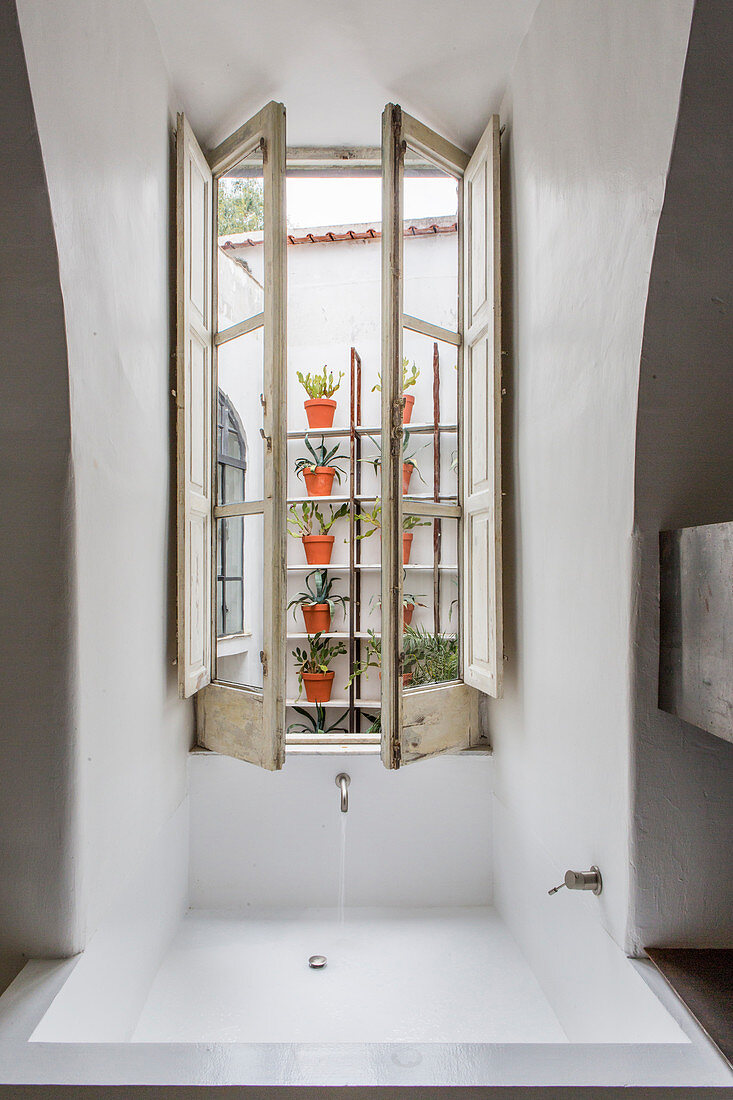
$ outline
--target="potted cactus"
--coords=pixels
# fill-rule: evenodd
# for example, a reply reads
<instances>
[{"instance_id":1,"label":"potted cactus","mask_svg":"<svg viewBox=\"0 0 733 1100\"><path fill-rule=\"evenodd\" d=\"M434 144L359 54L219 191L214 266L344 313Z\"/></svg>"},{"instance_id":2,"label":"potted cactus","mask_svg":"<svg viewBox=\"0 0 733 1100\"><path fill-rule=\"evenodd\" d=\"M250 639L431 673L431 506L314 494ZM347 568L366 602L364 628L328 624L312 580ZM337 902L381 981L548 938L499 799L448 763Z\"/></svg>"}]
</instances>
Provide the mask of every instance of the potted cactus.
<instances>
[{"instance_id":1,"label":"potted cactus","mask_svg":"<svg viewBox=\"0 0 733 1100\"><path fill-rule=\"evenodd\" d=\"M414 527L429 525L429 521L405 512L403 516L403 533L402 537L403 549L403 564L407 564L410 559ZM378 500L372 508L356 514L355 519L367 525L367 529L356 536L357 540L368 538L377 530L381 530L381 504Z\"/></svg>"},{"instance_id":2,"label":"potted cactus","mask_svg":"<svg viewBox=\"0 0 733 1100\"><path fill-rule=\"evenodd\" d=\"M333 372L327 373L327 365L324 365L321 373L307 374L297 371L297 378L308 395L308 399L304 402L309 427L313 429L327 429L332 427L337 403L332 398L339 387L345 372L340 373L338 379L334 380Z\"/></svg>"},{"instance_id":3,"label":"potted cactus","mask_svg":"<svg viewBox=\"0 0 733 1100\"><path fill-rule=\"evenodd\" d=\"M407 424L410 422L415 400L414 395L407 394L405 391L411 386L415 386L420 373L415 363L410 364L407 357L403 357L402 364L403 371L402 378L402 390L404 398L403 419L403 424ZM372 389L372 392L381 392L381 372L378 375L378 381Z\"/></svg>"},{"instance_id":4,"label":"potted cactus","mask_svg":"<svg viewBox=\"0 0 733 1100\"><path fill-rule=\"evenodd\" d=\"M307 701L317 703L324 703L330 700L335 672L328 667L335 657L346 653L346 648L342 641L333 643L323 638L320 632L309 638L309 647L307 651L298 647L291 653L295 659L300 691L305 687Z\"/></svg>"},{"instance_id":5,"label":"potted cactus","mask_svg":"<svg viewBox=\"0 0 733 1100\"><path fill-rule=\"evenodd\" d=\"M339 454L339 443L329 450L326 446L323 436L318 446L314 447L306 433L304 442L308 455L297 459L295 463L296 475L304 479L308 496L313 497L330 496L334 479L340 484L343 472L336 463L341 463L345 462L345 456Z\"/></svg>"},{"instance_id":6,"label":"potted cactus","mask_svg":"<svg viewBox=\"0 0 733 1100\"><path fill-rule=\"evenodd\" d=\"M304 548L307 563L311 565L326 565L330 563L335 536L329 533L336 521L347 516L349 512L349 503L344 503L337 509L330 505L330 515L325 516L318 506L305 501L301 504L292 504L289 509L287 524L293 537L300 537Z\"/></svg>"},{"instance_id":7,"label":"potted cactus","mask_svg":"<svg viewBox=\"0 0 733 1100\"><path fill-rule=\"evenodd\" d=\"M330 594L335 578L329 578L326 569L314 570L305 577L304 590L298 593L288 604L288 609L293 608L294 618L298 608L302 609L306 632L310 635L326 633L330 630L333 611L338 603L345 612L348 597Z\"/></svg>"}]
</instances>

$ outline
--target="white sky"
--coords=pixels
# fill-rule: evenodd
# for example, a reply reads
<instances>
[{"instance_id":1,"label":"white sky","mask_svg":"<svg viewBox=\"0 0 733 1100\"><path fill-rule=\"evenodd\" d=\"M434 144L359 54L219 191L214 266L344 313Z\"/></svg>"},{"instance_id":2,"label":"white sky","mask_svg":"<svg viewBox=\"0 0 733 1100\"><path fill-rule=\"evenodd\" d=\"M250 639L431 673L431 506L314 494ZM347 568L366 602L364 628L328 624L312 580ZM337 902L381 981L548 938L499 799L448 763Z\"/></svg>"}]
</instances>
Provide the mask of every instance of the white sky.
<instances>
[{"instance_id":1,"label":"white sky","mask_svg":"<svg viewBox=\"0 0 733 1100\"><path fill-rule=\"evenodd\" d=\"M381 180L377 178L309 178L287 178L287 218L289 228L309 227L381 220ZM456 181L448 177L436 179L411 178L405 179L405 217L412 218L456 214Z\"/></svg>"}]
</instances>

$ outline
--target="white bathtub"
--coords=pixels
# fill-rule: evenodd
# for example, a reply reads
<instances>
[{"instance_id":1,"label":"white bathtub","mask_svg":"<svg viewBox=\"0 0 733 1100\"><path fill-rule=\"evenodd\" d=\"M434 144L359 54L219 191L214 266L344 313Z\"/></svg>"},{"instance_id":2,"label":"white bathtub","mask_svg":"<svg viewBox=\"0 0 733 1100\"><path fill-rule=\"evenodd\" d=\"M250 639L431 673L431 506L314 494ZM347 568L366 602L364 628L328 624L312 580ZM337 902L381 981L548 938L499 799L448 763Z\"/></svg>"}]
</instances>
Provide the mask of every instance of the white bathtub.
<instances>
[{"instance_id":1,"label":"white bathtub","mask_svg":"<svg viewBox=\"0 0 733 1100\"><path fill-rule=\"evenodd\" d=\"M296 1085L321 1097L328 1086L448 1087L483 1086L486 1095L508 1087L583 1087L674 1088L676 1097L691 1087L729 1088L733 1083L727 1067L647 963L629 961L599 926L589 897L545 894L557 869L525 865L518 905L539 905L547 949L522 950L511 933L523 925L503 919L493 906L492 857L513 858L510 821L491 799L491 759L444 758L390 775L374 759L362 758L347 763L352 779L346 829L346 910L338 913L341 825L334 775L345 763L329 758L294 758L278 776L208 754L191 757L190 803L181 807L84 953L72 960L30 962L0 1001L3 1082L180 1085L255 1085L263 1096L269 1087ZM312 953L329 957L324 971L307 967Z\"/></svg>"}]
</instances>

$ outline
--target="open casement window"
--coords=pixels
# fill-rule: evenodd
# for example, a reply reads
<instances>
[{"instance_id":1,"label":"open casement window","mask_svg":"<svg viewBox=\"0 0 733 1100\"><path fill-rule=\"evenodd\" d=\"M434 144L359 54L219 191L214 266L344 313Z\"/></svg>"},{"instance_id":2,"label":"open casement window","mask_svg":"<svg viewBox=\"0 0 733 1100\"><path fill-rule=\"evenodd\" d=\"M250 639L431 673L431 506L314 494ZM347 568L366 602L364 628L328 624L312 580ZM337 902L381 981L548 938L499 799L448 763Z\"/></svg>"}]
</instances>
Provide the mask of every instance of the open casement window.
<instances>
[{"instance_id":1,"label":"open casement window","mask_svg":"<svg viewBox=\"0 0 733 1100\"><path fill-rule=\"evenodd\" d=\"M384 110L382 145L383 198L382 235L382 540L381 753L388 769L442 753L473 748L479 743L478 694L500 695L502 674L500 405L501 397L499 219L499 121L494 115L471 158L391 103ZM435 318L415 316L405 296L405 163L414 164L417 156L455 180L458 233L455 324L434 324ZM434 424L413 431L433 431L434 493L409 492L408 432L403 426L403 366L409 370L408 344L418 338L433 340L436 361L441 347L455 369L455 424L443 423L438 410L439 375L436 368ZM435 632L403 629L404 579L402 540L404 517L415 516L434 525L436 547L443 541L445 563L435 567ZM454 597L450 602L452 631L438 631L442 577L454 571ZM454 475L447 492L439 491L440 470L449 466Z\"/></svg>"},{"instance_id":2,"label":"open casement window","mask_svg":"<svg viewBox=\"0 0 733 1100\"><path fill-rule=\"evenodd\" d=\"M286 320L285 109L273 101L204 158L184 117L179 114L177 135L178 359L177 403L179 584L178 599L178 654L180 691L186 698L197 692L197 740L201 746L274 770L282 767L284 756L286 656L285 633L286 573ZM262 270L255 275L248 266L221 265L219 238L219 206L240 202L243 195L263 217L251 234L262 241ZM242 446L220 421L221 393L247 447L245 478ZM227 310L222 310L218 284L221 271L232 282L227 288Z\"/></svg>"}]
</instances>

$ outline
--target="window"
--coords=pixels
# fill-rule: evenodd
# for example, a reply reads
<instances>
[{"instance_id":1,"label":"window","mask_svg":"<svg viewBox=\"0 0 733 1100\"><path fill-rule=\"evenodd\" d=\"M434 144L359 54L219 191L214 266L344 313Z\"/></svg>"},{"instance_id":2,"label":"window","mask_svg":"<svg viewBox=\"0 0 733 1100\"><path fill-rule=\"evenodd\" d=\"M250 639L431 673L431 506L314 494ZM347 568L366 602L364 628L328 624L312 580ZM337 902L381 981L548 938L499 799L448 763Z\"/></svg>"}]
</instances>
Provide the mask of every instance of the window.
<instances>
[{"instance_id":1,"label":"window","mask_svg":"<svg viewBox=\"0 0 733 1100\"><path fill-rule=\"evenodd\" d=\"M244 521L242 516L230 516L217 525L217 637L224 637L242 633L244 629ZM217 474L218 498L223 505L245 500L245 480L247 465L245 432L240 418L230 398L218 387L217 418Z\"/></svg>"},{"instance_id":2,"label":"window","mask_svg":"<svg viewBox=\"0 0 733 1100\"><path fill-rule=\"evenodd\" d=\"M382 167L382 218L375 226L290 237L291 244L347 239L381 251L381 347L368 356L355 337L348 352L346 395L349 417L309 442L342 445L344 481L321 498L325 509L339 510L338 546L348 545L329 567L348 608L337 623L326 622L324 638L347 652L330 657L338 667L367 676L370 692L354 677L323 706L347 706L343 733L312 738L321 749L378 747L388 768L442 753L478 746L478 692L497 695L501 689L500 382L498 187L499 134L495 116L471 158L391 104L383 115L382 149L359 151L367 171ZM286 413L290 374L300 367L297 306L287 347L287 268L285 115L281 104L270 104L205 159L181 116L178 139L179 206L178 403L179 470L179 678L183 695L197 694L199 741L207 747L274 769L282 766L293 718L293 645L312 646L315 626L285 620L295 573L314 584L286 539L287 505L312 506L311 490L294 479L294 468L306 455L306 430L290 429ZM262 222L224 242L238 268L223 267L216 217L217 194L256 196L261 187ZM454 196L454 208L424 225L404 208L412 176L442 177ZM240 632L245 623L253 630L253 654L235 678L225 674L220 636ZM430 293L416 294L428 254L421 243L442 234L451 259ZM377 559L361 556L362 522L369 511L378 518ZM318 164L322 150L293 154L300 171ZM404 391L416 364L423 379L411 394ZM407 398L415 396L416 417L408 426ZM316 701L304 703L306 714L322 714ZM407 562L405 544L412 533L414 557ZM225 281L232 292L223 306L220 289ZM416 620L406 629L407 601ZM329 170L342 171L336 152ZM379 389L372 406L362 398Z\"/></svg>"}]
</instances>

